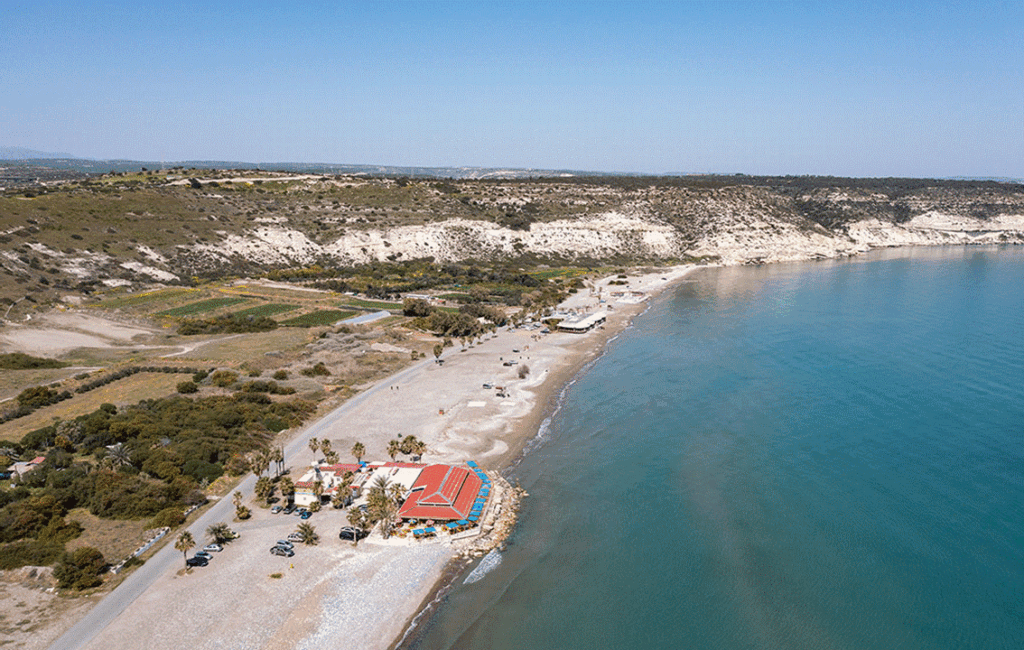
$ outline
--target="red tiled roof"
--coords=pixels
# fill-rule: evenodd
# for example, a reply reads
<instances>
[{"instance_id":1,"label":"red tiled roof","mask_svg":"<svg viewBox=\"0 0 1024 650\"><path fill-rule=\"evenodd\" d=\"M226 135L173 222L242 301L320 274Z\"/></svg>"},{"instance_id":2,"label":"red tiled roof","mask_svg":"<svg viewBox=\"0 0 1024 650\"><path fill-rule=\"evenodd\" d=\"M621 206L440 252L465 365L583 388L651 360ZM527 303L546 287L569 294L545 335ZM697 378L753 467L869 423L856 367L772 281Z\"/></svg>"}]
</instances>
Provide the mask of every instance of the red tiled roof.
<instances>
[{"instance_id":1,"label":"red tiled roof","mask_svg":"<svg viewBox=\"0 0 1024 650\"><path fill-rule=\"evenodd\" d=\"M339 464L327 465L322 465L318 468L323 472L328 471L333 472L340 476L344 474L347 470L354 473L360 469L360 464L344 463Z\"/></svg>"},{"instance_id":2,"label":"red tiled roof","mask_svg":"<svg viewBox=\"0 0 1024 650\"><path fill-rule=\"evenodd\" d=\"M444 465L431 465L423 469L399 512L399 516L403 518L446 520L464 519L469 512L482 484L482 480L467 468Z\"/></svg>"}]
</instances>

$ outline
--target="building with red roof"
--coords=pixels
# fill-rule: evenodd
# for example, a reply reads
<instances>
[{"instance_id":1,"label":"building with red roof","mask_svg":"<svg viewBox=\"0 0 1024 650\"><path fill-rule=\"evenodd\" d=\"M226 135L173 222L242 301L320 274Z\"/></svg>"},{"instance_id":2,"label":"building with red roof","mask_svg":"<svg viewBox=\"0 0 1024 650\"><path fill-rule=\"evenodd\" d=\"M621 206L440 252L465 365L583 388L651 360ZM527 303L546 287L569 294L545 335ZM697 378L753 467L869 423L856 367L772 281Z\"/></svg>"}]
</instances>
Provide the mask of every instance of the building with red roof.
<instances>
[{"instance_id":1,"label":"building with red roof","mask_svg":"<svg viewBox=\"0 0 1024 650\"><path fill-rule=\"evenodd\" d=\"M432 519L438 521L447 521L464 519L468 516L483 483L475 473L466 468L438 464L425 467L411 488L406 500L399 511L399 517L410 519Z\"/></svg>"}]
</instances>

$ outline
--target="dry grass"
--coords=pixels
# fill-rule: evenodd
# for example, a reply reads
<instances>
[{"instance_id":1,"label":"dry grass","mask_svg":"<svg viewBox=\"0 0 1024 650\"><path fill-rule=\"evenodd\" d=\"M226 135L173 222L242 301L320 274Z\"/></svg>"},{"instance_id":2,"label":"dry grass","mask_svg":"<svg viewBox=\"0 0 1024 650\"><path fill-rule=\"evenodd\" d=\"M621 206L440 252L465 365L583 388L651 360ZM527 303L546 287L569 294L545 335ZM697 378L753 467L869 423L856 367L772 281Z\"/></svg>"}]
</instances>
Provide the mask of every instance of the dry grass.
<instances>
[{"instance_id":1,"label":"dry grass","mask_svg":"<svg viewBox=\"0 0 1024 650\"><path fill-rule=\"evenodd\" d=\"M81 368L77 369L71 368L55 369L0 370L0 400L5 400L14 397L26 388L61 381L83 372Z\"/></svg>"},{"instance_id":2,"label":"dry grass","mask_svg":"<svg viewBox=\"0 0 1024 650\"><path fill-rule=\"evenodd\" d=\"M133 404L145 399L164 397L176 392L176 384L186 379L188 375L159 373L138 373L89 392L74 397L63 402L40 409L27 416L0 425L0 440L18 440L29 432L50 425L55 421L78 417L95 411L102 403L111 403L119 406Z\"/></svg>"},{"instance_id":3,"label":"dry grass","mask_svg":"<svg viewBox=\"0 0 1024 650\"><path fill-rule=\"evenodd\" d=\"M189 361L200 360L237 366L243 364L256 365L261 368L265 365L269 367L276 367L272 358L267 359L267 353L277 353L296 350L309 342L310 336L306 329L282 328L270 332L239 335L216 340L201 346L195 350L175 358Z\"/></svg>"},{"instance_id":4,"label":"dry grass","mask_svg":"<svg viewBox=\"0 0 1024 650\"><path fill-rule=\"evenodd\" d=\"M134 520L111 520L99 518L82 507L71 511L67 515L68 519L78 521L84 528L82 535L66 544L66 548L69 552L85 546L90 546L99 550L107 561L113 564L124 558L148 540L148 536L143 533L147 530L148 519Z\"/></svg>"}]
</instances>

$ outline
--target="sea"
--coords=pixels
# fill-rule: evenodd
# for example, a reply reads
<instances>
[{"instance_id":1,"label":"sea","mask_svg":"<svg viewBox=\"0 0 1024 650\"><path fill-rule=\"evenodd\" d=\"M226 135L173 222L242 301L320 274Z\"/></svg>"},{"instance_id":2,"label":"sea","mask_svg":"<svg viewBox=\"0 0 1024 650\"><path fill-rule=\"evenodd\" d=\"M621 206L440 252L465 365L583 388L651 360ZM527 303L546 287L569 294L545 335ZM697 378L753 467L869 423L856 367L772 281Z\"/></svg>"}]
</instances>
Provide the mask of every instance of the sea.
<instances>
[{"instance_id":1,"label":"sea","mask_svg":"<svg viewBox=\"0 0 1024 650\"><path fill-rule=\"evenodd\" d=\"M659 296L568 388L527 453L506 474L528 491L516 530L506 548L454 580L444 597L408 635L402 647L422 649L653 648L678 649L1024 649L1024 249L1011 247L943 247L891 250L835 261L702 269Z\"/></svg>"}]
</instances>

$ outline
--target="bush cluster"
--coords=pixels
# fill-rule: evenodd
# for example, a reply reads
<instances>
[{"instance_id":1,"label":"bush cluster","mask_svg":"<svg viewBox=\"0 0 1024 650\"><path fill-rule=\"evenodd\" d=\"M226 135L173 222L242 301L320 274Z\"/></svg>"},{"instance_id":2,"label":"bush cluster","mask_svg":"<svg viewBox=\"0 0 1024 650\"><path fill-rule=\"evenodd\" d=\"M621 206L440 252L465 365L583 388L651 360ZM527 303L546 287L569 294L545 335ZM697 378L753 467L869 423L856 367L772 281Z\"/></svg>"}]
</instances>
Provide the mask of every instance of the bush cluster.
<instances>
[{"instance_id":1,"label":"bush cluster","mask_svg":"<svg viewBox=\"0 0 1024 650\"><path fill-rule=\"evenodd\" d=\"M189 318L181 320L178 330L178 334L185 335L215 334L224 333L249 333L270 331L278 328L278 322L268 317L260 316L237 317L231 313L206 319Z\"/></svg>"}]
</instances>

